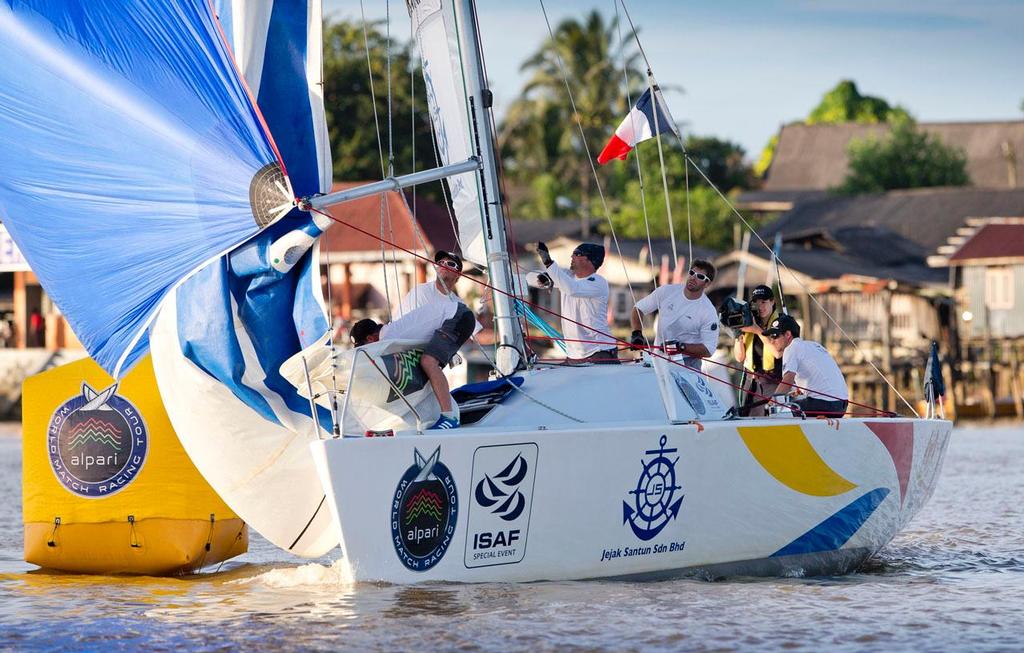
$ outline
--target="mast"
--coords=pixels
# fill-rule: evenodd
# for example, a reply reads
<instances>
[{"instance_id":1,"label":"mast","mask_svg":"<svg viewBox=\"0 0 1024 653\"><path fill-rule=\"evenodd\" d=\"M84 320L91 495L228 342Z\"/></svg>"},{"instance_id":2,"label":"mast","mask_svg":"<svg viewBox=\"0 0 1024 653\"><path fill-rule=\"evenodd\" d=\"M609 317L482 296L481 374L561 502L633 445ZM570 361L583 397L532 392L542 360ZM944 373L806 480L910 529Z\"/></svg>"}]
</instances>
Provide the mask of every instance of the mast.
<instances>
[{"instance_id":1,"label":"mast","mask_svg":"<svg viewBox=\"0 0 1024 653\"><path fill-rule=\"evenodd\" d=\"M492 301L497 339L496 364L499 372L506 375L515 371L524 357L524 339L519 320L513 305L515 289L507 246L504 209L501 199L494 136L491 131L488 113L492 103L492 95L486 86L480 42L475 12L474 0L454 0L460 48L462 49L471 137L481 164L479 175L481 211L488 276L493 287Z\"/></svg>"}]
</instances>

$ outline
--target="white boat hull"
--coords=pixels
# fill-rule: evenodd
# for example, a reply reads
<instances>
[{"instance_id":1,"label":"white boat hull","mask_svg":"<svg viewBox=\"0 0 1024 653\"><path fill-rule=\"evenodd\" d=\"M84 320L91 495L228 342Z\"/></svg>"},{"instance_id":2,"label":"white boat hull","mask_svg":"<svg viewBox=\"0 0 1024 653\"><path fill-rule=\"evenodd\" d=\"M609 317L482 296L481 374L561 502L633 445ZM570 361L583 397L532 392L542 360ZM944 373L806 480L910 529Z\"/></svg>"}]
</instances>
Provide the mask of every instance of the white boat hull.
<instances>
[{"instance_id":1,"label":"white boat hull","mask_svg":"<svg viewBox=\"0 0 1024 653\"><path fill-rule=\"evenodd\" d=\"M314 456L339 527L338 538L356 580L408 583L440 580L466 582L525 581L625 577L658 577L697 572L712 576L846 573L889 542L927 502L935 487L952 427L948 421L904 419L806 420L771 418L660 426L573 427L526 430L481 426L448 433L375 438L344 438L313 443Z\"/></svg>"}]
</instances>

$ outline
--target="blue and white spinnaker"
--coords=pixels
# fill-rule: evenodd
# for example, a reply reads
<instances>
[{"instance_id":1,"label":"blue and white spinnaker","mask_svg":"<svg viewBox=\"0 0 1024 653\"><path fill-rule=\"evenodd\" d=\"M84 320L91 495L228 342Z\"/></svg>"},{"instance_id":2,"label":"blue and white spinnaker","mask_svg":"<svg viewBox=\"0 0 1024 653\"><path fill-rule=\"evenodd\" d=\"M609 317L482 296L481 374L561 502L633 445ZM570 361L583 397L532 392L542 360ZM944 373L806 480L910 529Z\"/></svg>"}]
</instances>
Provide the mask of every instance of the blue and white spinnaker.
<instances>
[{"instance_id":1,"label":"blue and white spinnaker","mask_svg":"<svg viewBox=\"0 0 1024 653\"><path fill-rule=\"evenodd\" d=\"M277 207L291 198L272 140L232 61L230 52L206 0L139 0L131 2L29 1L0 0L0 150L0 215L34 271L92 357L115 377L130 368L148 348L145 330L166 294L196 269L246 240L275 217L255 209L253 199Z\"/></svg>"}]
</instances>

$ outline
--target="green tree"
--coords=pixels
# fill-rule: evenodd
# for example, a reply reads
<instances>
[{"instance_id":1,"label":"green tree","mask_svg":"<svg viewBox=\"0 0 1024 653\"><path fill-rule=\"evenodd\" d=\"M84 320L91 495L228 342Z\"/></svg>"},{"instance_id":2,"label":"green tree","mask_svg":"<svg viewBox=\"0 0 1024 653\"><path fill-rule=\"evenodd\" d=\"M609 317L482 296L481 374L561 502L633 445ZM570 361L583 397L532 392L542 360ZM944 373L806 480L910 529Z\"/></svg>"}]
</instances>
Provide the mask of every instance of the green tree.
<instances>
[{"instance_id":1,"label":"green tree","mask_svg":"<svg viewBox=\"0 0 1024 653\"><path fill-rule=\"evenodd\" d=\"M692 164L688 174L689 190L687 186L686 162L678 144L669 144L664 148L666 177L676 239L683 247L687 239L687 221L688 211L693 243L721 251L732 247L733 227L737 220L731 208L692 166L700 164L717 187L732 198L740 192L749 176L749 169L735 161L742 161L743 149L736 145L709 137L691 137L686 141ZM642 193L639 179L635 176L625 181L620 201L613 205L612 221L618 234L628 238L645 238L647 233L644 217L644 199L646 203L647 220L652 238L667 238L670 234L660 162L654 146L645 149L641 158L644 188ZM731 168L726 162L735 162Z\"/></svg>"},{"instance_id":2,"label":"green tree","mask_svg":"<svg viewBox=\"0 0 1024 653\"><path fill-rule=\"evenodd\" d=\"M890 133L882 138L856 139L848 145L849 161L849 170L845 180L838 190L846 194L877 193L895 189L942 186L963 186L971 183L966 168L967 160L963 150L945 145L940 139L916 128L912 121L902 120L897 122Z\"/></svg>"},{"instance_id":3,"label":"green tree","mask_svg":"<svg viewBox=\"0 0 1024 653\"><path fill-rule=\"evenodd\" d=\"M843 80L824 95L821 101L810 113L804 123L809 124L832 124L850 122L866 124L885 123L911 119L910 114L903 107L891 105L883 99L861 94L854 81ZM757 176L764 177L771 163L779 139L776 134L769 140L753 170Z\"/></svg>"},{"instance_id":4,"label":"green tree","mask_svg":"<svg viewBox=\"0 0 1024 653\"><path fill-rule=\"evenodd\" d=\"M516 215L523 217L554 217L549 211L556 207L554 199L562 196L570 200L562 205L578 207L572 213L589 215L596 191L587 152L594 158L625 111L622 60L636 89L642 86L638 54L629 34L624 46L620 44L616 19L606 21L598 11L593 11L581 21L569 18L558 25L554 32L520 68L530 76L519 98L510 105L501 129L502 152L510 182L544 192L516 206ZM562 72L563 65L574 95L577 113L573 112L566 90ZM579 123L585 136L581 139Z\"/></svg>"},{"instance_id":5,"label":"green tree","mask_svg":"<svg viewBox=\"0 0 1024 653\"><path fill-rule=\"evenodd\" d=\"M388 147L387 37L373 26L368 26L367 31L380 137L379 147L367 65L367 57L362 24L342 21L324 26L324 96L335 179L363 181L381 179L381 155L383 151L385 171L387 167ZM415 144L416 170L434 167L436 162L426 106L423 78L417 67L413 71L409 44L393 42L391 46L391 106L394 164L396 174L411 172L413 165L413 149ZM410 84L415 84L415 130L410 129L413 94ZM431 190L440 194L436 183Z\"/></svg>"}]
</instances>

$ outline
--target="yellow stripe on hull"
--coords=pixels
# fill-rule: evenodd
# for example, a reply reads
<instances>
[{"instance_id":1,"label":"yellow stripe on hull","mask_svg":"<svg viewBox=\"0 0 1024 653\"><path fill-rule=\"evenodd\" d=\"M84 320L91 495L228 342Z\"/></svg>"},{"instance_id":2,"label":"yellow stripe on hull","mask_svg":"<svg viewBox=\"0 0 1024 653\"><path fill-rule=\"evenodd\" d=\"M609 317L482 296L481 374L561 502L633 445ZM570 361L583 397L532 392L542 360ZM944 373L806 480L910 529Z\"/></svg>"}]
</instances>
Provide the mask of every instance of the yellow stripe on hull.
<instances>
[{"instance_id":1,"label":"yellow stripe on hull","mask_svg":"<svg viewBox=\"0 0 1024 653\"><path fill-rule=\"evenodd\" d=\"M751 453L764 469L783 485L803 494L822 497L835 496L858 487L840 475L825 463L808 440L801 427L797 425L781 425L760 427L738 427L738 432Z\"/></svg>"}]
</instances>

